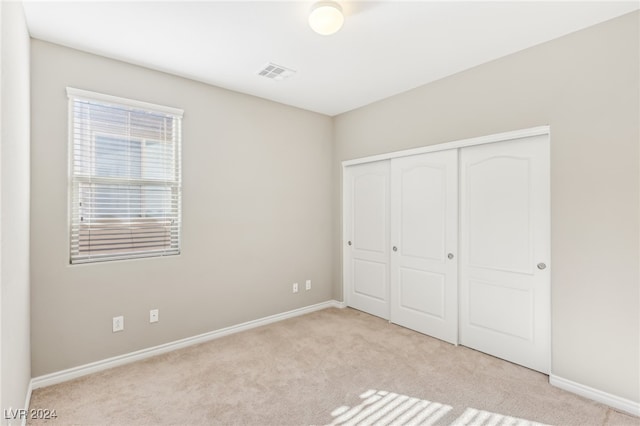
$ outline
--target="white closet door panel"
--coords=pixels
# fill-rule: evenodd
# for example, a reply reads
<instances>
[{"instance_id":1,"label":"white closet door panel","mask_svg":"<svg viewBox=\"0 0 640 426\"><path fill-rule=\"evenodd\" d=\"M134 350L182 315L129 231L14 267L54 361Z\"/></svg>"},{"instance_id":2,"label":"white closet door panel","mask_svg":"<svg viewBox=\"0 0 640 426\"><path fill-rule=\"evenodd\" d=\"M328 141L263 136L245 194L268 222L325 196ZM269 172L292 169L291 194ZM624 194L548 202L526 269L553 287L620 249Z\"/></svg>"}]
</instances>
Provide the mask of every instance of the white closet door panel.
<instances>
[{"instance_id":1,"label":"white closet door panel","mask_svg":"<svg viewBox=\"0 0 640 426\"><path fill-rule=\"evenodd\" d=\"M528 289L525 283L519 285L513 281L509 283L501 283L494 279L489 281L478 279L470 279L468 283L469 299L474 302L469 304L469 324L488 331L529 340L533 338L533 297L531 289ZM495 308L496 301L500 301L501 306L500 310Z\"/></svg>"},{"instance_id":2,"label":"white closet door panel","mask_svg":"<svg viewBox=\"0 0 640 426\"><path fill-rule=\"evenodd\" d=\"M365 297L374 298L384 303L387 298L386 278L387 272L387 263L369 261L355 258L353 261L353 290L354 294Z\"/></svg>"},{"instance_id":3,"label":"white closet door panel","mask_svg":"<svg viewBox=\"0 0 640 426\"><path fill-rule=\"evenodd\" d=\"M461 150L461 239L462 249L460 275L461 304L460 321L460 340L462 344L545 373L549 373L550 357L550 302L549 245L549 149L548 134L510 141L465 148Z\"/></svg>"},{"instance_id":4,"label":"white closet door panel","mask_svg":"<svg viewBox=\"0 0 640 426\"><path fill-rule=\"evenodd\" d=\"M388 195L387 190L388 176L385 170L353 175L353 242L355 250L360 250L383 254L387 252L388 247L387 228L388 217L387 212Z\"/></svg>"},{"instance_id":5,"label":"white closet door panel","mask_svg":"<svg viewBox=\"0 0 640 426\"><path fill-rule=\"evenodd\" d=\"M430 316L439 320L444 320L446 307L445 306L445 287L446 275L433 273L412 269L404 268L400 268L398 280L398 301L400 309L415 311L418 314Z\"/></svg>"},{"instance_id":6,"label":"white closet door panel","mask_svg":"<svg viewBox=\"0 0 640 426\"><path fill-rule=\"evenodd\" d=\"M502 156L498 155L483 159L467 166L466 175L467 188L465 201L469 219L469 263L474 266L516 272L531 272L532 255L531 246L532 230L530 218L530 194L532 159L513 156Z\"/></svg>"},{"instance_id":7,"label":"white closet door panel","mask_svg":"<svg viewBox=\"0 0 640 426\"><path fill-rule=\"evenodd\" d=\"M347 305L371 314L389 319L389 165L389 161L383 161L352 166L345 169L344 188L345 227L344 264L344 283L346 290Z\"/></svg>"},{"instance_id":8,"label":"white closet door panel","mask_svg":"<svg viewBox=\"0 0 640 426\"><path fill-rule=\"evenodd\" d=\"M457 150L450 150L394 159L391 163L392 196L391 209L391 223L392 245L395 249L391 254L391 321L398 324L452 343L457 343L457 260L455 256L457 249ZM450 253L454 255L451 260L446 256Z\"/></svg>"},{"instance_id":9,"label":"white closet door panel","mask_svg":"<svg viewBox=\"0 0 640 426\"><path fill-rule=\"evenodd\" d=\"M435 164L431 165L413 164L401 171L399 186L402 192L399 197L401 216L399 222L402 245L400 249L403 256L412 257L419 259L429 259L442 262L444 258L446 231L445 227L446 201L446 170L444 165Z\"/></svg>"}]
</instances>

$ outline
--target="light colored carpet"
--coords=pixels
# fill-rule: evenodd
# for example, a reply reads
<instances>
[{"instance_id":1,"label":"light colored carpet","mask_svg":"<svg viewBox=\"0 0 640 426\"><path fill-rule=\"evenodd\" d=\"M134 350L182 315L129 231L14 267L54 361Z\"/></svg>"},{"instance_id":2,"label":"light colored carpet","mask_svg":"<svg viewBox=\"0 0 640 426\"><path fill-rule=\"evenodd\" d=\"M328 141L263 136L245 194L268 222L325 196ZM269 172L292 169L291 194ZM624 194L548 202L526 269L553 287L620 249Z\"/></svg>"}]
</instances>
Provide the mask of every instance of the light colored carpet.
<instances>
[{"instance_id":1,"label":"light colored carpet","mask_svg":"<svg viewBox=\"0 0 640 426\"><path fill-rule=\"evenodd\" d=\"M328 309L240 333L34 391L30 409L55 409L58 417L54 422L29 421L29 424L124 425L345 425L349 424L522 425L539 423L561 425L640 425L640 420L549 385L547 376L461 346L457 347L392 324L386 321L352 309Z\"/></svg>"}]
</instances>

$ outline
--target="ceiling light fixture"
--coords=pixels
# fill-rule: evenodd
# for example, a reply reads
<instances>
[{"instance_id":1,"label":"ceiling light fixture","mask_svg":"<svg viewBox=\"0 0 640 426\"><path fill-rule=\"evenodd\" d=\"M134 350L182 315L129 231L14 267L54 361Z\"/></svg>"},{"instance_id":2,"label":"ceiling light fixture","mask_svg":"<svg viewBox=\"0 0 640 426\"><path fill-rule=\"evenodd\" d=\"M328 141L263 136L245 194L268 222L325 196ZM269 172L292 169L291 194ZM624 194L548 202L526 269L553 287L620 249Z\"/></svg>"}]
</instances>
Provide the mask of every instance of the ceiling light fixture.
<instances>
[{"instance_id":1,"label":"ceiling light fixture","mask_svg":"<svg viewBox=\"0 0 640 426\"><path fill-rule=\"evenodd\" d=\"M309 24L314 31L322 35L330 35L335 33L340 30L344 22L344 18L341 6L337 3L333 1L321 1L314 4L309 15Z\"/></svg>"}]
</instances>

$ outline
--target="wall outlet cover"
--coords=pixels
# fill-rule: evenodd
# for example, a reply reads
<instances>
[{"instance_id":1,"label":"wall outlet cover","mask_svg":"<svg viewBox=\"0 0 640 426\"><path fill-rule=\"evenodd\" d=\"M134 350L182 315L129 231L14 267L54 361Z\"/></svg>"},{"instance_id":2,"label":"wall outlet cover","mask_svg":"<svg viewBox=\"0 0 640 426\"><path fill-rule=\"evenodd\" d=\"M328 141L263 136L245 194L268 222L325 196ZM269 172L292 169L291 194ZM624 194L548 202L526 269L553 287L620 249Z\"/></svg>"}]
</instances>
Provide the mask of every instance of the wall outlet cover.
<instances>
[{"instance_id":1,"label":"wall outlet cover","mask_svg":"<svg viewBox=\"0 0 640 426\"><path fill-rule=\"evenodd\" d=\"M113 317L112 324L112 332L116 332L123 331L124 329L124 317L122 316L116 316L118 317Z\"/></svg>"}]
</instances>

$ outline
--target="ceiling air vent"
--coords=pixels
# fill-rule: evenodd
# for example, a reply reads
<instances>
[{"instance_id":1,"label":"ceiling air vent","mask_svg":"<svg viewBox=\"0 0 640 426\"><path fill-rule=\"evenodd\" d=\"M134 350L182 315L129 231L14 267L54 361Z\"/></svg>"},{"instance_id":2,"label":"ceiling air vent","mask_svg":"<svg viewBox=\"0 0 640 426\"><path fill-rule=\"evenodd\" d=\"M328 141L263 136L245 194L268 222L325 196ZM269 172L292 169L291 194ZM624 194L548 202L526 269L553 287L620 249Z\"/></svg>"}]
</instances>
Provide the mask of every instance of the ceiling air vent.
<instances>
[{"instance_id":1,"label":"ceiling air vent","mask_svg":"<svg viewBox=\"0 0 640 426\"><path fill-rule=\"evenodd\" d=\"M267 63L258 73L258 75L271 79L279 81L283 80L292 76L296 73L296 71L273 63Z\"/></svg>"}]
</instances>

